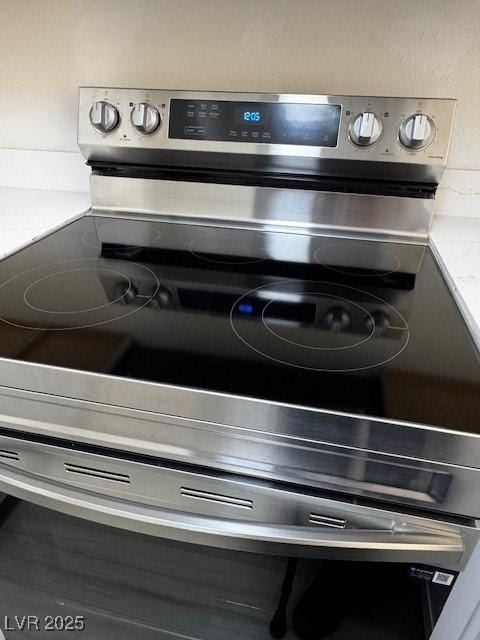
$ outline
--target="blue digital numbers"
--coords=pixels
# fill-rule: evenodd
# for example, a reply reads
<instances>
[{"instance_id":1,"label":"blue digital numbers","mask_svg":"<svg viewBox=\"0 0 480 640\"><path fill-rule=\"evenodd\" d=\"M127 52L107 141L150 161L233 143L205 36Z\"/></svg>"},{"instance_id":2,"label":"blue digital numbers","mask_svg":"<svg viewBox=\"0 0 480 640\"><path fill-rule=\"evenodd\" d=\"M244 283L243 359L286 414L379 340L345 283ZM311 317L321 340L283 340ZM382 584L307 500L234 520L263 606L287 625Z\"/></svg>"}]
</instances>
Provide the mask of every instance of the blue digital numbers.
<instances>
[{"instance_id":1,"label":"blue digital numbers","mask_svg":"<svg viewBox=\"0 0 480 640\"><path fill-rule=\"evenodd\" d=\"M244 111L243 116L243 120L246 122L260 122L261 120L261 115L259 111Z\"/></svg>"},{"instance_id":2,"label":"blue digital numbers","mask_svg":"<svg viewBox=\"0 0 480 640\"><path fill-rule=\"evenodd\" d=\"M240 103L235 106L233 121L234 125L250 125L261 127L265 126L268 122L268 110L265 105L253 104L244 104Z\"/></svg>"}]
</instances>

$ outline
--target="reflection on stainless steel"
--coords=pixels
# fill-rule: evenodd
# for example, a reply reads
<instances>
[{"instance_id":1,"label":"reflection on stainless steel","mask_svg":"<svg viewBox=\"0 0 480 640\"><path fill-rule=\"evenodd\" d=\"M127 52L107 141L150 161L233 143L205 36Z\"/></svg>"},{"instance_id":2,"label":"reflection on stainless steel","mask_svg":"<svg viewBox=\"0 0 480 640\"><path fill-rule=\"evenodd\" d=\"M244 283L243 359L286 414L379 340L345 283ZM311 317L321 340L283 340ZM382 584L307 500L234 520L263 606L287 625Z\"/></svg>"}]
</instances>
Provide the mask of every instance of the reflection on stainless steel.
<instances>
[{"instance_id":1,"label":"reflection on stainless steel","mask_svg":"<svg viewBox=\"0 0 480 640\"><path fill-rule=\"evenodd\" d=\"M425 518L397 513L289 491L251 480L229 479L118 459L13 439L1 437L2 446L12 447L20 452L20 460L0 463L0 488L14 495L60 511L106 524L153 535L240 550L325 557L341 554L341 558L436 563L449 568L463 568L472 549L472 537L468 527L447 524ZM70 474L71 467L89 469L101 467L96 474ZM344 522L337 532L330 524ZM194 498L186 503L185 497Z\"/></svg>"},{"instance_id":2,"label":"reflection on stainless steel","mask_svg":"<svg viewBox=\"0 0 480 640\"><path fill-rule=\"evenodd\" d=\"M328 230L348 234L395 235L414 242L426 241L432 221L434 200L413 197L339 193L296 189L293 198L292 190L261 186L257 187L187 182L92 175L91 180L93 211L116 215L117 211L127 212L131 217L134 213L161 215L193 223L196 219L204 224L237 225L247 224L264 225L286 231L298 231L319 234Z\"/></svg>"},{"instance_id":3,"label":"reflection on stainless steel","mask_svg":"<svg viewBox=\"0 0 480 640\"><path fill-rule=\"evenodd\" d=\"M301 230L258 228L238 229L235 225L219 226L210 224L196 225L190 220L184 221L180 227L176 224L162 223L157 219L151 221L123 218L114 219L110 217L94 216L97 247L114 245L120 252L123 248L156 249L162 252L191 249L203 259L208 258L213 262L225 261L231 264L240 264L261 262L267 259L288 263L319 264L349 275L352 270L357 275L384 275L398 271L416 275L420 270L426 249L425 244L397 241L389 244L378 241L361 241L347 237L329 237L305 228ZM178 229L181 229L182 245L179 248ZM228 201L222 204L224 210L231 205ZM198 264L204 269L206 264Z\"/></svg>"},{"instance_id":4,"label":"reflection on stainless steel","mask_svg":"<svg viewBox=\"0 0 480 640\"><path fill-rule=\"evenodd\" d=\"M4 360L3 365L10 376L12 387L22 378L42 394L2 388L0 426L16 431L50 436L187 462L255 476L295 482L303 485L334 489L340 485L345 492L414 504L449 513L480 515L480 499L478 491L480 443L477 437L438 429L291 406L220 394L119 379L108 376L93 376L83 372L64 371L59 381L57 368L42 367L42 376L32 376L31 367ZM66 394L73 384L84 400L66 399ZM54 387L57 395L50 395ZM374 486L369 478L376 478Z\"/></svg>"}]
</instances>

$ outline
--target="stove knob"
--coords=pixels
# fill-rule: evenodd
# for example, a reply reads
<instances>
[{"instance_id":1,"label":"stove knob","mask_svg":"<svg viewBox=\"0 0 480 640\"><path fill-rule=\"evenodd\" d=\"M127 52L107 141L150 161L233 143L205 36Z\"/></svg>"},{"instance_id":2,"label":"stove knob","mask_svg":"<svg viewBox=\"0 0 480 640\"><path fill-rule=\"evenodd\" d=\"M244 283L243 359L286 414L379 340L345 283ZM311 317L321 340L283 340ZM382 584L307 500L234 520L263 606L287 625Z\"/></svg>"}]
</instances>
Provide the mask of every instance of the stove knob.
<instances>
[{"instance_id":1,"label":"stove knob","mask_svg":"<svg viewBox=\"0 0 480 640\"><path fill-rule=\"evenodd\" d=\"M159 112L154 106L146 103L135 104L131 112L131 122L136 131L144 135L148 135L154 133L160 125L161 119Z\"/></svg>"},{"instance_id":2,"label":"stove knob","mask_svg":"<svg viewBox=\"0 0 480 640\"><path fill-rule=\"evenodd\" d=\"M381 120L372 112L363 112L354 118L349 127L349 135L350 139L355 145L365 147L370 146L377 142L382 132L383 124Z\"/></svg>"},{"instance_id":3,"label":"stove knob","mask_svg":"<svg viewBox=\"0 0 480 640\"><path fill-rule=\"evenodd\" d=\"M125 305L132 304L137 299L138 291L133 284L127 285L122 282L114 285L114 291L115 301Z\"/></svg>"},{"instance_id":4,"label":"stove knob","mask_svg":"<svg viewBox=\"0 0 480 640\"><path fill-rule=\"evenodd\" d=\"M429 117L423 114L415 114L404 120L400 126L399 133L399 138L402 145L409 149L418 150L423 149L431 143L435 134L435 125Z\"/></svg>"},{"instance_id":5,"label":"stove knob","mask_svg":"<svg viewBox=\"0 0 480 640\"><path fill-rule=\"evenodd\" d=\"M389 332L390 326L390 317L385 313L381 311L375 311L367 318L366 325L368 330L374 335L378 337L383 336Z\"/></svg>"},{"instance_id":6,"label":"stove knob","mask_svg":"<svg viewBox=\"0 0 480 640\"><path fill-rule=\"evenodd\" d=\"M120 119L119 112L115 106L105 101L98 101L93 103L90 112L90 121L94 128L103 133L110 133L118 126Z\"/></svg>"},{"instance_id":7,"label":"stove knob","mask_svg":"<svg viewBox=\"0 0 480 640\"><path fill-rule=\"evenodd\" d=\"M331 307L326 313L323 319L324 325L333 332L339 332L348 328L350 324L350 317L347 311L341 307Z\"/></svg>"},{"instance_id":8,"label":"stove knob","mask_svg":"<svg viewBox=\"0 0 480 640\"><path fill-rule=\"evenodd\" d=\"M161 286L160 286L157 292L157 299L158 301L161 306L165 306L169 304L170 303L172 299L172 295L170 291L167 287Z\"/></svg>"}]
</instances>

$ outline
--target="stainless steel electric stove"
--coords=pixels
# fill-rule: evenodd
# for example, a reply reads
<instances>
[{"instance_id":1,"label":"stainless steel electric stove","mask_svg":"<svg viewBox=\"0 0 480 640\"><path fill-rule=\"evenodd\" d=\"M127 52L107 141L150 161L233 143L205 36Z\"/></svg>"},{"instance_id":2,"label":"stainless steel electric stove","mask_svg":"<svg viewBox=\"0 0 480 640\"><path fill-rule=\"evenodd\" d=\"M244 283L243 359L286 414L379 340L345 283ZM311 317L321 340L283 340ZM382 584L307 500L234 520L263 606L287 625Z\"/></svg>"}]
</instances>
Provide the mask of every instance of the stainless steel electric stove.
<instances>
[{"instance_id":1,"label":"stainless steel electric stove","mask_svg":"<svg viewBox=\"0 0 480 640\"><path fill-rule=\"evenodd\" d=\"M133 533L244 552L348 562L409 563L410 578L428 586L422 634L397 637L460 638L448 614L470 582L475 560L480 514L480 366L478 349L428 239L436 190L446 162L455 101L430 99L218 93L81 88L79 108L79 145L92 170L92 210L0 262L0 487L8 494L46 508ZM351 638L351 621L320 637ZM262 632L250 629L245 637L263 638ZM217 637L208 624L205 637Z\"/></svg>"}]
</instances>

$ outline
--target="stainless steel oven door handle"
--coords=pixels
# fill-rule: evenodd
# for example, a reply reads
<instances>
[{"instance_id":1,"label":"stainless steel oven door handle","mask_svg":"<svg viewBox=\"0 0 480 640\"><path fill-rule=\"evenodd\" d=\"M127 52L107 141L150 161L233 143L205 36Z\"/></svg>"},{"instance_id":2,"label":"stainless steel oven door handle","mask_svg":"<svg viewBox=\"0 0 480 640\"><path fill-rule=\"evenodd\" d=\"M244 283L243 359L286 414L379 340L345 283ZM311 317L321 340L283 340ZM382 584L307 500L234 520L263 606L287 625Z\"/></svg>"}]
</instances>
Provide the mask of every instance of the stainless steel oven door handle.
<instances>
[{"instance_id":1,"label":"stainless steel oven door handle","mask_svg":"<svg viewBox=\"0 0 480 640\"><path fill-rule=\"evenodd\" d=\"M464 543L460 534L425 528L417 529L411 527L400 531L384 530L338 529L284 525L233 520L163 509L157 507L105 496L76 488L15 469L0 463L0 490L6 493L42 506L74 516L135 532L188 542L245 551L283 555L287 554L324 557L333 556L347 559L441 563L460 563L464 551Z\"/></svg>"}]
</instances>

